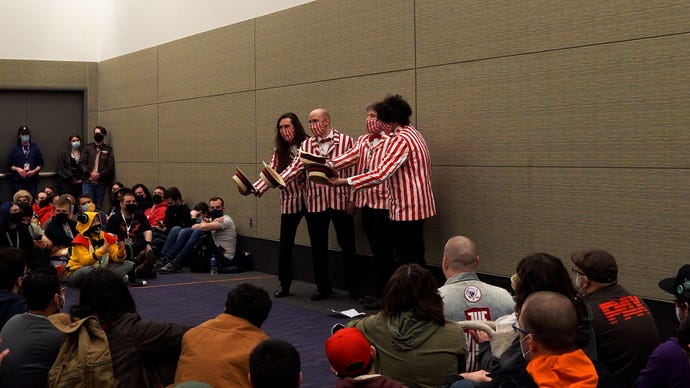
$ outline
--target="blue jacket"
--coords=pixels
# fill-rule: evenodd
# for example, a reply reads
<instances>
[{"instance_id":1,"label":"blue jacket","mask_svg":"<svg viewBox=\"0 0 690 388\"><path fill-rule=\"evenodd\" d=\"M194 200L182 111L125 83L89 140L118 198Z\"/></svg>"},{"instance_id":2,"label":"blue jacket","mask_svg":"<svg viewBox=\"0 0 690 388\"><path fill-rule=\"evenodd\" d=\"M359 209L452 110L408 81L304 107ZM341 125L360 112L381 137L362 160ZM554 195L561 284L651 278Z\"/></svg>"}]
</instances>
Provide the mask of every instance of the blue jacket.
<instances>
[{"instance_id":1,"label":"blue jacket","mask_svg":"<svg viewBox=\"0 0 690 388\"><path fill-rule=\"evenodd\" d=\"M26 156L22 144L16 144L11 150L8 159L10 168L15 167L23 169L25 165L28 161L31 171L38 166L44 167L44 160L40 150L36 143L30 142L28 148L28 152ZM13 175L13 181L18 182L38 182L39 178L38 173L29 178L22 178L18 173L14 172Z\"/></svg>"}]
</instances>

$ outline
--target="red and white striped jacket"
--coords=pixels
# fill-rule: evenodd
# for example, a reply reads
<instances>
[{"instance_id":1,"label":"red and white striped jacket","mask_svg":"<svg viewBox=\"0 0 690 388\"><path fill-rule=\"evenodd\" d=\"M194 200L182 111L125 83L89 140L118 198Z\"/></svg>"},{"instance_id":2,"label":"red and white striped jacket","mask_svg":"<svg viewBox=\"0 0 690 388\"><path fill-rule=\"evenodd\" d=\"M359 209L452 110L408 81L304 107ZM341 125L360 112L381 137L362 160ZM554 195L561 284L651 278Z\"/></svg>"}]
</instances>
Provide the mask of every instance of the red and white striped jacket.
<instances>
[{"instance_id":1,"label":"red and white striped jacket","mask_svg":"<svg viewBox=\"0 0 690 388\"><path fill-rule=\"evenodd\" d=\"M281 214L295 214L302 210L305 196L305 179L304 175L301 175L287 183L286 181L286 186L280 192ZM263 193L268 190L269 186L261 179L254 183L254 186L259 193ZM278 163L278 156L275 150L274 150L269 163L272 168L276 170ZM292 161L299 158L299 151L298 147L294 146L291 149Z\"/></svg>"},{"instance_id":2,"label":"red and white striped jacket","mask_svg":"<svg viewBox=\"0 0 690 388\"><path fill-rule=\"evenodd\" d=\"M337 210L346 210L346 204L350 197L351 188L347 186L339 187L333 187L316 184L307 180L306 187L307 212L320 212L325 211L329 208ZM301 149L305 151L313 154L327 157L329 159L335 158L349 150L353 145L353 138L340 132L332 128L332 140L326 154L322 153L319 146L319 138L314 136L307 139L301 144ZM304 171L303 164L299 158L295 158L291 164L281 174L286 184L299 176L304 176ZM344 177L353 173L354 168L348 168L343 171Z\"/></svg>"},{"instance_id":3,"label":"red and white striped jacket","mask_svg":"<svg viewBox=\"0 0 690 388\"><path fill-rule=\"evenodd\" d=\"M377 168L366 173L354 176L348 179L356 191L379 184L387 180L389 184L388 189L390 197L390 218L394 221L411 221L425 219L435 215L436 211L431 180L431 163L427 145L422 135L411 125L396 128L391 134L391 138L384 144L383 159Z\"/></svg>"},{"instance_id":4,"label":"red and white striped jacket","mask_svg":"<svg viewBox=\"0 0 690 388\"><path fill-rule=\"evenodd\" d=\"M366 134L359 137L352 148L345 153L331 160L335 169L339 170L356 164L356 174L363 174L376 168L382 159L385 146L385 142L389 139L389 135L382 131L376 134ZM353 190L355 205L360 208L367 206L374 209L389 209L389 196L387 188L387 182L381 184L357 191Z\"/></svg>"}]
</instances>

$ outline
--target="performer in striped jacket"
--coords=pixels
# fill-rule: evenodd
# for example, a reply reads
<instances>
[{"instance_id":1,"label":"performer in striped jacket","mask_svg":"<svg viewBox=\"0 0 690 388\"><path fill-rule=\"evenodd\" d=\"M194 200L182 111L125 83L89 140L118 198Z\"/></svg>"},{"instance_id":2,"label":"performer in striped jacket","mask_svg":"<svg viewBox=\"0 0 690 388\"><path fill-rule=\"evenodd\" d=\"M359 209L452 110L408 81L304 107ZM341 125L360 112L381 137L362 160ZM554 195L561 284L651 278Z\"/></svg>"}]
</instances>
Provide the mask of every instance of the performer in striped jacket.
<instances>
[{"instance_id":1,"label":"performer in striped jacket","mask_svg":"<svg viewBox=\"0 0 690 388\"><path fill-rule=\"evenodd\" d=\"M425 265L423 231L424 220L436 214L436 210L431 181L431 164L427 145L423 137L410 123L409 118L412 113L410 106L400 95L388 96L381 102L374 105L378 120L368 120L368 124L390 133L391 138L385 143L383 160L375 169L347 178L332 178L329 184L336 187L349 186L358 191L387 181L390 198L390 216L398 258L404 262L415 262Z\"/></svg>"},{"instance_id":2,"label":"performer in striped jacket","mask_svg":"<svg viewBox=\"0 0 690 388\"><path fill-rule=\"evenodd\" d=\"M305 176L301 174L289 182L280 192L281 218L279 244L279 255L278 274L280 286L274 293L275 298L280 298L290 295L289 291L293 277L293 251L297 229L301 220L306 213L305 194ZM279 173L285 170L295 159L299 160L299 145L308 138L299 119L295 113L290 112L279 116L276 126L275 148L270 160L270 166ZM259 197L268 189L268 185L261 179L254 183L256 190L255 195Z\"/></svg>"},{"instance_id":3,"label":"performer in striped jacket","mask_svg":"<svg viewBox=\"0 0 690 388\"><path fill-rule=\"evenodd\" d=\"M316 184L310 181L306 183L307 205L306 220L312 248L312 255L315 280L318 289L311 296L311 300L320 300L330 297L332 293L332 287L330 279L328 257L328 234L330 222L332 221L347 269L347 282L351 297L358 298L361 293L358 278L361 275L356 273L356 257L353 214L356 208L354 203L350 199L350 187L332 187ZM344 153L352 147L353 142L352 138L331 127L330 114L324 109L320 108L312 111L309 116L310 128L314 136L302 142L301 149L307 152L332 159ZM300 159L296 158L291 165L280 174L286 183L304 174L303 164ZM347 168L346 173L352 174L352 168Z\"/></svg>"},{"instance_id":4,"label":"performer in striped jacket","mask_svg":"<svg viewBox=\"0 0 690 388\"><path fill-rule=\"evenodd\" d=\"M378 308L381 303L383 289L394 269L393 264L393 249L389 213L388 209L389 199L387 182L357 191L352 190L351 195L354 195L355 206L361 209L363 227L372 251L373 259L372 265L366 271L367 279L363 287L366 296L360 301L366 308ZM352 149L330 161L336 170L351 166L355 166L357 174L365 173L377 167L382 159L386 141L390 137L385 131L381 131L371 126L367 126L368 133L359 137ZM367 121L377 117L372 104L367 107Z\"/></svg>"}]
</instances>

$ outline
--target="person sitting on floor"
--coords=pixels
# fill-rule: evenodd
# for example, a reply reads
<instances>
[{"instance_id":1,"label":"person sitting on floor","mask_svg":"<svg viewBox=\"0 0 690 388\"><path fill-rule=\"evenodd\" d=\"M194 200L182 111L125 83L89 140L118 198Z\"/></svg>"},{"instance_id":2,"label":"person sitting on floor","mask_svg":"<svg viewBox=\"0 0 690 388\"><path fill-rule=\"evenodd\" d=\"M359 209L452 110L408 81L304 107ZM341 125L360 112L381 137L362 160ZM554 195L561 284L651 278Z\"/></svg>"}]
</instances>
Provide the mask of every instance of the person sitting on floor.
<instances>
[{"instance_id":1,"label":"person sitting on floor","mask_svg":"<svg viewBox=\"0 0 690 388\"><path fill-rule=\"evenodd\" d=\"M90 272L102 267L114 272L123 279L133 268L133 263L126 260L126 250L123 242L117 240L116 236L103 231L99 213L88 211L79 214L76 228L79 234L73 239L70 259L65 268L66 278L69 284L79 287L84 277Z\"/></svg>"},{"instance_id":2,"label":"person sitting on floor","mask_svg":"<svg viewBox=\"0 0 690 388\"><path fill-rule=\"evenodd\" d=\"M190 381L201 381L215 387L250 387L248 378L249 372L249 355L256 345L268 337L261 327L267 318L272 306L271 299L265 290L249 283L243 283L232 289L228 294L224 312L188 331L182 339L182 350L177 367L175 383Z\"/></svg>"},{"instance_id":3,"label":"person sitting on floor","mask_svg":"<svg viewBox=\"0 0 690 388\"><path fill-rule=\"evenodd\" d=\"M71 204L68 198L63 194L57 201L55 207L55 215L52 221L46 226L45 235L52 243L53 247L50 254L53 265L66 265L70 255L70 251L74 237L79 234L76 228L77 222L72 219Z\"/></svg>"},{"instance_id":4,"label":"person sitting on floor","mask_svg":"<svg viewBox=\"0 0 690 388\"><path fill-rule=\"evenodd\" d=\"M248 377L251 387L256 388L270 388L279 387L296 388L301 385L302 379L300 356L297 350L289 343L285 341L272 339L268 339L259 343L251 352L249 358L249 368L250 372Z\"/></svg>"},{"instance_id":5,"label":"person sitting on floor","mask_svg":"<svg viewBox=\"0 0 690 388\"><path fill-rule=\"evenodd\" d=\"M341 328L333 333L325 342L326 354L332 370L341 380L336 384L336 388L373 387L399 388L408 387L391 378L376 373L374 366L374 361L376 357L376 348L370 344L361 332L355 328Z\"/></svg>"},{"instance_id":6,"label":"person sitting on floor","mask_svg":"<svg viewBox=\"0 0 690 388\"><path fill-rule=\"evenodd\" d=\"M28 311L28 307L23 296L19 294L24 275L27 269L26 263L27 261L25 253L17 248L9 247L5 248L0 248L0 329L2 329L6 322L13 316Z\"/></svg>"}]
</instances>

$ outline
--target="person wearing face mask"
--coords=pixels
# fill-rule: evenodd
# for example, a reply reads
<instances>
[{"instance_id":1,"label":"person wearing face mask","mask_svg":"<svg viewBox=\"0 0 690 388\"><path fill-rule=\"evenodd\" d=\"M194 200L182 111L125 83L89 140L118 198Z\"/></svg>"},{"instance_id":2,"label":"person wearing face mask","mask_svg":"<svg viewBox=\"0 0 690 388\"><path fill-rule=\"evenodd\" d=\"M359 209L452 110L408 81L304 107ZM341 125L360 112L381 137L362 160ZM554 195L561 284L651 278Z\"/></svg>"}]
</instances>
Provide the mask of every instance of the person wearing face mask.
<instances>
[{"instance_id":1,"label":"person wearing face mask","mask_svg":"<svg viewBox=\"0 0 690 388\"><path fill-rule=\"evenodd\" d=\"M41 171L44 161L42 154L37 144L31 141L31 133L27 126L19 126L17 133L17 144L12 148L8 157L10 169L13 173L13 179L15 191L23 189L29 191L32 195L36 195L39 178L38 172Z\"/></svg>"},{"instance_id":2,"label":"person wearing face mask","mask_svg":"<svg viewBox=\"0 0 690 388\"><path fill-rule=\"evenodd\" d=\"M63 195L58 198L55 207L55 214L46 227L45 232L45 236L52 242L53 246L50 255L54 265L66 265L70 255L71 244L74 238L78 233L76 229L77 221L72 219L71 203L67 195Z\"/></svg>"},{"instance_id":3,"label":"person wearing face mask","mask_svg":"<svg viewBox=\"0 0 690 388\"><path fill-rule=\"evenodd\" d=\"M81 159L81 151L83 147L83 143L81 137L77 134L71 134L68 140L68 148L60 154L57 167L57 173L59 178L58 183L58 192L63 193L70 193L77 198L82 192L82 179L83 175L79 167L79 162Z\"/></svg>"},{"instance_id":4,"label":"person wearing face mask","mask_svg":"<svg viewBox=\"0 0 690 388\"><path fill-rule=\"evenodd\" d=\"M99 210L102 208L103 200L107 188L113 180L115 173L115 160L112 147L105 143L105 138L107 135L107 130L100 125L93 128L93 134L94 142L87 145L83 148L78 165L81 171L82 181L82 192L90 195Z\"/></svg>"},{"instance_id":5,"label":"person wearing face mask","mask_svg":"<svg viewBox=\"0 0 690 388\"><path fill-rule=\"evenodd\" d=\"M28 308L28 312L14 316L5 324L0 334L4 340L3 346L12 347L11 356L2 363L0 385L7 387L39 387L46 386L49 371L57 356L63 335L46 317L59 312L64 308L66 288L62 286L53 266L29 272L23 279L21 293L24 297Z\"/></svg>"},{"instance_id":6,"label":"person wearing face mask","mask_svg":"<svg viewBox=\"0 0 690 388\"><path fill-rule=\"evenodd\" d=\"M155 273L152 268L158 258L152 248L152 243L153 237L151 227L147 219L138 207L134 193L125 191L120 198L120 211L110 216L105 227L106 231L116 236L119 241L124 241L132 250L131 256L127 259L134 260L136 269L135 273L130 273L128 278L132 281L136 278L155 277Z\"/></svg>"},{"instance_id":7,"label":"person wearing face mask","mask_svg":"<svg viewBox=\"0 0 690 388\"><path fill-rule=\"evenodd\" d=\"M135 196L136 201L139 210L143 212L151 208L153 204L150 192L148 188L142 183L136 183L131 189Z\"/></svg>"},{"instance_id":8,"label":"person wearing face mask","mask_svg":"<svg viewBox=\"0 0 690 388\"><path fill-rule=\"evenodd\" d=\"M13 247L22 250L26 256L28 264L32 268L35 264L33 260L34 254L34 241L27 226L22 222L23 218L23 212L19 206L11 202L5 202L0 208L0 247Z\"/></svg>"},{"instance_id":9,"label":"person wearing face mask","mask_svg":"<svg viewBox=\"0 0 690 388\"><path fill-rule=\"evenodd\" d=\"M191 226L192 227L180 230L176 237L169 247L167 243L162 252L167 256L161 259L167 261L167 264L157 270L161 273L173 273L182 272L182 268L184 261L192 250L194 246L204 234L210 233L217 248L216 257L218 261L219 272L224 272L226 267L228 267L235 255L237 238L237 233L235 225L232 219L229 215L224 214L224 200L219 197L214 197L209 200L209 209L208 218L204 218L198 223Z\"/></svg>"},{"instance_id":10,"label":"person wearing face mask","mask_svg":"<svg viewBox=\"0 0 690 388\"><path fill-rule=\"evenodd\" d=\"M38 220L39 224L43 227L47 221L51 218L54 211L54 207L52 203L48 200L48 196L45 192L41 191L36 194L35 201L33 205L34 214Z\"/></svg>"},{"instance_id":11,"label":"person wearing face mask","mask_svg":"<svg viewBox=\"0 0 690 388\"><path fill-rule=\"evenodd\" d=\"M76 228L79 233L72 242L72 249L69 261L65 269L65 276L69 284L79 287L84 277L90 272L98 268L104 268L114 272L124 279L128 272L132 270L134 266L133 262L125 260L127 254L124 242L118 240L116 236L102 230L101 218L99 213L89 211L78 214Z\"/></svg>"},{"instance_id":12,"label":"person wearing face mask","mask_svg":"<svg viewBox=\"0 0 690 388\"><path fill-rule=\"evenodd\" d=\"M576 284L593 313L592 325L595 334L598 359L617 379L622 386L630 386L647 363L648 357L660 341L654 318L642 298L632 294L618 283L618 264L610 253L601 249L574 251L571 255L571 260L575 266L573 270Z\"/></svg>"},{"instance_id":13,"label":"person wearing face mask","mask_svg":"<svg viewBox=\"0 0 690 388\"><path fill-rule=\"evenodd\" d=\"M151 197L152 202L152 206L144 211L144 213L148 220L151 226L154 230L154 238L156 233L155 229L156 230L163 231L164 225L165 215L167 208L167 202L163 200L165 193L165 187L159 186L154 188L153 193Z\"/></svg>"},{"instance_id":14,"label":"person wearing face mask","mask_svg":"<svg viewBox=\"0 0 690 388\"><path fill-rule=\"evenodd\" d=\"M679 322L677 337L672 337L658 346L651 354L645 367L641 372L633 387L638 388L672 387L677 388L690 387L690 364L688 360L690 356L690 322L688 318L690 299L690 265L685 264L678 271L676 277L662 279L658 284L661 289L674 296L676 318Z\"/></svg>"}]
</instances>

